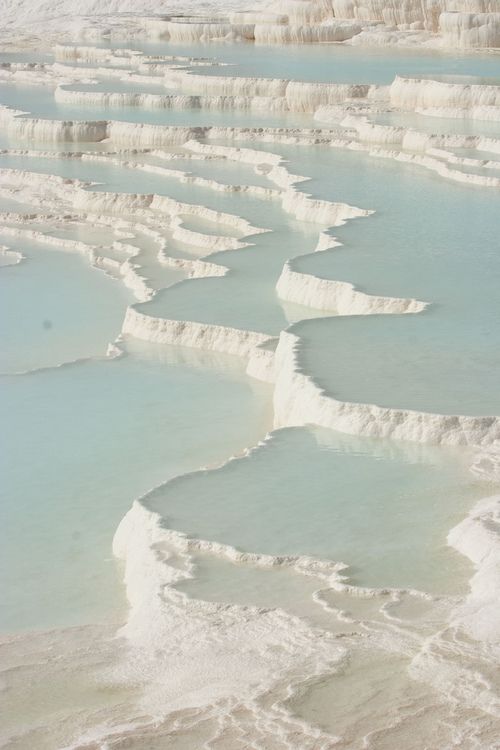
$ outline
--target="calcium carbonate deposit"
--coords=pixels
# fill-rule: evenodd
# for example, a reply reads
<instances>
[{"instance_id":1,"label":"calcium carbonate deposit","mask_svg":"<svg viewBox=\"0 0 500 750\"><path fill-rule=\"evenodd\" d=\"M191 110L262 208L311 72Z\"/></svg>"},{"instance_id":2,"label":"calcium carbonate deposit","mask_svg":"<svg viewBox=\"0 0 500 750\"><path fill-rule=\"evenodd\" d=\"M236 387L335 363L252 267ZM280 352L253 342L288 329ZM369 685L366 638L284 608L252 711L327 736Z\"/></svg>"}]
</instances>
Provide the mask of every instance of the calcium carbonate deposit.
<instances>
[{"instance_id":1,"label":"calcium carbonate deposit","mask_svg":"<svg viewBox=\"0 0 500 750\"><path fill-rule=\"evenodd\" d=\"M93 2L0 0L0 372L5 443L2 450L0 664L3 705L0 746L12 750L244 750L498 750L500 630L500 331L500 0L286 0L275 2Z\"/></svg>"}]
</instances>

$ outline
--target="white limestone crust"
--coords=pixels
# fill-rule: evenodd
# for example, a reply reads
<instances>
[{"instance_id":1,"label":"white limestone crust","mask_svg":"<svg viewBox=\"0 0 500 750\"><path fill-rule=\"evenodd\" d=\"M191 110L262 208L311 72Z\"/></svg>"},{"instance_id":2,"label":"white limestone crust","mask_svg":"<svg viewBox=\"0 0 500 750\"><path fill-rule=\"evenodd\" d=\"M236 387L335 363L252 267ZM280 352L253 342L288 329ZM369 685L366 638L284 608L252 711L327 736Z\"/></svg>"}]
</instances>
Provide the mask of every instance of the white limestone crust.
<instances>
[{"instance_id":1,"label":"white limestone crust","mask_svg":"<svg viewBox=\"0 0 500 750\"><path fill-rule=\"evenodd\" d=\"M275 427L304 425L312 423L346 433L427 443L455 445L488 445L500 438L500 418L495 416L477 417L454 415L443 415L400 409L387 408L369 404L342 402L325 393L317 384L312 376L303 371L300 360L300 338L291 331L282 331L276 353L275 365L276 377L274 400Z\"/></svg>"},{"instance_id":2,"label":"white limestone crust","mask_svg":"<svg viewBox=\"0 0 500 750\"><path fill-rule=\"evenodd\" d=\"M426 303L413 299L386 297L367 294L356 289L352 283L320 278L313 275L294 270L294 260L289 260L284 266L276 286L276 290L280 299L327 312L333 312L340 315L417 313L422 311L426 307Z\"/></svg>"}]
</instances>

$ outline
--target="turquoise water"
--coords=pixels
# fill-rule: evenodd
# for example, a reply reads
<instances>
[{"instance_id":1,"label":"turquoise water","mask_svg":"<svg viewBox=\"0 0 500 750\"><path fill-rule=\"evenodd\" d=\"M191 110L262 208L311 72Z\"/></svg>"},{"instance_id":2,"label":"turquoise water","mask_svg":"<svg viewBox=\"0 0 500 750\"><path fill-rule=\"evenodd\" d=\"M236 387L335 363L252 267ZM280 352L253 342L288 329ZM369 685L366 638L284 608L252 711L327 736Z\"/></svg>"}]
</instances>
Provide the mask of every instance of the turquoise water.
<instances>
[{"instance_id":1,"label":"turquoise water","mask_svg":"<svg viewBox=\"0 0 500 750\"><path fill-rule=\"evenodd\" d=\"M275 432L272 439L244 458L229 462L221 469L189 475L155 491L146 499L146 506L163 515L167 526L193 536L232 545L241 550L277 555L305 555L349 563L349 579L361 585L410 587L445 591L451 578L460 578L465 568L464 560L446 548L446 533L459 521L473 501L484 489L474 484L460 455L437 449L419 449L377 440L350 437L330 431L299 428Z\"/></svg>"},{"instance_id":2,"label":"turquoise water","mask_svg":"<svg viewBox=\"0 0 500 750\"><path fill-rule=\"evenodd\" d=\"M52 88L37 86L18 86L3 82L0 86L0 103L28 112L34 116L46 119L75 120L104 120L111 119L120 121L141 122L158 125L248 127L249 115L245 111L233 110L197 109L144 109L137 107L107 107L88 105L77 106L55 102ZM254 127L310 127L312 121L310 115L298 113L276 113L264 110L252 113L251 120ZM136 90L141 91L139 83Z\"/></svg>"},{"instance_id":3,"label":"turquoise water","mask_svg":"<svg viewBox=\"0 0 500 750\"><path fill-rule=\"evenodd\" d=\"M0 167L25 170L97 183L88 189L95 191L165 195L179 201L197 205L203 205L218 211L244 216L258 227L258 220L262 219L266 202L254 197L236 193L226 193L215 191L210 188L181 182L175 177L162 174L156 174L122 166L75 159L65 159L19 156L8 154L0 154ZM175 162L165 163L165 167L175 169ZM196 174L196 162L192 163L190 172ZM222 225L218 233L225 233ZM235 231L231 225L231 234Z\"/></svg>"},{"instance_id":4,"label":"turquoise water","mask_svg":"<svg viewBox=\"0 0 500 750\"><path fill-rule=\"evenodd\" d=\"M326 148L270 145L267 150L284 154L292 172L313 178L302 188L316 196L377 210L375 215L334 230L344 247L313 254L320 228L285 214L279 202L188 185L168 176L86 161L0 155L0 166L96 182L91 190L157 194L241 216L267 232L249 237L249 247L213 254L209 259L230 269L225 277L179 281L183 274L157 265L157 245L140 232L131 240L141 252L135 262L160 292L140 310L159 317L207 322L277 335L292 320L314 317L293 326L300 335L304 367L333 395L349 399L442 412L491 413L500 409L495 377L498 367L498 304L500 214L496 192L450 184L418 168ZM129 355L115 361L99 359L25 376L2 376L2 401L9 438L4 455L5 594L0 624L4 630L48 627L94 621L123 607L118 567L111 559L111 535L135 497L176 475L218 462L261 439L271 424L270 387L245 378L240 361L168 347L150 347L128 341ZM306 428L282 431L257 451L216 471L191 474L155 491L148 501L173 528L250 551L317 556L346 562L351 581L371 586L414 586L442 592L459 587L470 571L465 561L445 546L446 533L486 491L467 471L468 456L442 449L422 449ZM21 266L1 269L5 371L31 369L104 353L107 342L117 337L130 296L118 282L90 268L84 257L9 238L28 258ZM216 73L265 75L307 79L388 82L398 73L494 75L495 56L455 56L352 49L338 46L302 47L268 48L243 45L178 46L141 44L149 52L210 54L234 64ZM317 312L279 301L274 287L287 258L308 254L295 262L297 270L352 282L369 293L414 297L433 303L423 315L316 319ZM141 122L266 125L310 122L310 118L195 111L163 112L119 108L111 116ZM81 119L109 117L109 109L56 106L51 89L6 85L0 88L0 100L45 116ZM229 183L267 185L267 180L245 165L183 159L166 162L137 153L133 158ZM113 232L97 227L58 227L53 234L110 245ZM209 234L242 236L232 227L185 215L185 227ZM203 257L205 249L174 240L166 228L167 251L174 257ZM130 82L100 81L98 90L136 90Z\"/></svg>"},{"instance_id":5,"label":"turquoise water","mask_svg":"<svg viewBox=\"0 0 500 750\"><path fill-rule=\"evenodd\" d=\"M119 282L92 268L85 257L77 253L51 248L47 245L2 235L0 231L0 241L24 255L25 259L18 265L1 268L0 277L0 372L17 372L56 365L76 359L97 355L105 355L108 343L114 340L119 333L127 304L133 300L132 296Z\"/></svg>"},{"instance_id":6,"label":"turquoise water","mask_svg":"<svg viewBox=\"0 0 500 750\"><path fill-rule=\"evenodd\" d=\"M273 386L247 377L244 360L193 349L146 344L125 336L122 358L104 358L107 343L117 338L129 303L154 316L256 330L276 337L286 327L300 335L300 364L329 394L347 400L449 413L498 414L500 231L497 191L453 184L421 168L321 146L264 145L260 150L283 153L291 172L312 178L299 188L316 196L376 210L374 215L330 230L344 245L314 254L321 226L284 213L280 201L185 184L172 177L104 163L58 158L55 152L86 149L80 144L17 143L0 134L1 146L54 150L54 158L0 155L0 166L92 182L87 190L160 195L240 216L266 232L248 237L249 246L209 256L229 270L225 277L190 279L158 262L159 244L140 229L125 239L112 229L121 219L159 228L172 258L202 258L207 248L174 239L169 214L102 209L113 226L62 221L60 214L72 212L71 198L49 208L58 215L27 222L26 228L103 246L102 254L117 260L126 257L111 245L116 238L137 248L133 263L158 293L148 303L138 303L121 283L90 267L83 256L0 234L0 240L27 256L19 266L0 268L0 405L2 425L0 524L0 632L17 637L3 640L0 667L8 695L9 731L21 732L13 741L19 750L108 743L136 747L273 745L276 734L290 719L279 711L282 699L295 712L356 747L366 741L391 750L429 738L427 710L450 744L441 704L427 686L407 674L411 659L421 651L444 659L443 686L452 685L446 648L451 642L454 662L472 666L475 684L457 678L457 688L485 703L489 665L482 680L472 640L462 643L458 628L449 629L450 610L468 590L473 565L446 544L447 534L480 499L498 490L469 472L475 451L345 435L312 426L278 430L260 444L273 425ZM124 639L101 637L127 620L122 563L112 558L112 536L138 497L173 530L254 553L313 557L344 563L347 583L382 589L367 597L327 588L327 580L301 575L291 566L260 567L255 559L224 558L216 548L192 549L193 577L178 585L189 597L242 607L211 607L159 593L160 605L149 599L156 575L136 589L155 618L174 617L178 650L168 640L151 642L165 623L145 619L144 650L136 650L144 612L132 620L124 659ZM498 77L498 56L356 49L334 45L270 48L244 44L181 45L134 43L129 38L122 45L169 54L212 55L232 65L197 69L202 74L280 76L325 81L390 82L396 74ZM279 299L274 287L289 257L298 271L351 282L367 293L414 297L431 303L423 315L332 317ZM51 88L0 85L0 100L45 117L80 119L112 118L169 124L312 125L311 117L185 110L144 112L139 109L56 106ZM273 185L247 165L220 160L193 161L178 147L171 162L141 151L122 156L230 184ZM269 658L244 696L239 650L248 631ZM242 238L242 230L185 213L181 217L186 228L209 235ZM163 91L159 82L149 86L101 77L95 89L103 91ZM161 728L162 698L174 686L171 704L196 705L197 711L176 713ZM159 566L166 561L184 574L186 560L159 542L154 548ZM446 596L435 599L388 592L387 587L412 587ZM476 712L468 711L453 726L455 745L463 725L474 735ZM152 694L155 725L128 737L131 721L148 719ZM388 737L368 733L402 717L418 730L399 724ZM299 726L290 725L286 746L305 748ZM267 654L270 624L287 630ZM0 201L0 211L33 209L10 198ZM316 628L308 634L299 620L268 611L279 606ZM424 125L459 130L465 123L428 120ZM344 650L347 658L339 671L325 657ZM205 692L212 683L228 695L217 703ZM109 742L96 739L96 726L114 732ZM243 138L221 144L261 148ZM88 144L87 148L104 153L114 144Z\"/></svg>"},{"instance_id":7,"label":"turquoise water","mask_svg":"<svg viewBox=\"0 0 500 750\"><path fill-rule=\"evenodd\" d=\"M419 50L403 50L392 48L359 48L335 44L307 45L255 45L251 43L230 44L222 42L179 44L134 41L134 48L142 50L147 54L178 55L197 57L212 57L231 66L217 69L217 75L258 76L302 80L365 83L390 83L396 75L472 75L482 77L498 77L499 55L484 53L466 54ZM114 48L126 47L127 43L113 44Z\"/></svg>"},{"instance_id":8,"label":"turquoise water","mask_svg":"<svg viewBox=\"0 0 500 750\"><path fill-rule=\"evenodd\" d=\"M372 316L368 321L358 317L299 324L295 330L305 337L300 349L307 371L313 373L317 382L331 394L341 400L376 404L383 407L404 408L445 414L500 415L500 395L497 388L499 359L496 326L479 323L477 330L473 320L454 327L450 322L440 318L438 309L419 316Z\"/></svg>"},{"instance_id":9,"label":"turquoise water","mask_svg":"<svg viewBox=\"0 0 500 750\"><path fill-rule=\"evenodd\" d=\"M231 452L252 443L266 430L269 419L267 386L247 381L237 360L166 347L157 348L134 344L131 355L117 361L94 361L18 377L2 377L0 390L3 427L1 529L1 588L0 629L4 631L74 625L112 616L125 605L119 581L122 571L111 555L111 541L117 525L136 497L169 477L221 460Z\"/></svg>"},{"instance_id":10,"label":"turquoise water","mask_svg":"<svg viewBox=\"0 0 500 750\"><path fill-rule=\"evenodd\" d=\"M236 251L215 253L210 255L210 262L219 263L230 269L229 274L223 277L208 278L188 280L174 287L161 291L152 301L138 306L146 313L156 316L180 320L193 320L276 334L288 325L286 311L277 296L275 286L283 266L291 252L300 252L307 248L312 252L316 244L318 233L317 227L300 222L290 222L279 208L270 203L266 205L265 226L271 232L249 238L250 246ZM307 309L301 309L302 317L307 317L312 313Z\"/></svg>"},{"instance_id":11,"label":"turquoise water","mask_svg":"<svg viewBox=\"0 0 500 750\"><path fill-rule=\"evenodd\" d=\"M241 216L269 232L249 237L250 246L237 251L216 253L210 256L210 261L224 265L232 272L225 277L190 280L170 289L161 291L152 301L141 306L144 312L160 317L191 320L230 326L275 334L288 325L287 315L275 292L275 286L285 262L289 257L307 250L313 252L318 236L318 225L294 221L283 210L279 201L266 201L243 194L219 193L207 188L183 184L173 178L98 163L3 155L0 159L0 166L34 171L100 182L91 190L156 193ZM202 232L241 236L232 228L185 216L185 227ZM170 255L183 257L204 256L207 251L202 248L190 248L169 240L167 250ZM299 317L308 317L311 313L303 308ZM145 267L146 276L154 275L155 270ZM178 279L169 272L167 284ZM195 161L191 166L194 173L197 167Z\"/></svg>"},{"instance_id":12,"label":"turquoise water","mask_svg":"<svg viewBox=\"0 0 500 750\"><path fill-rule=\"evenodd\" d=\"M362 154L318 147L306 150L278 148L291 159L290 168L299 172L308 169L313 178L306 188L317 196L377 210L370 218L352 221L333 232L344 247L300 258L294 265L295 269L322 277L352 282L359 289L371 294L416 298L432 304L419 316L376 316L368 318L332 319L305 323L294 329L304 337L302 356L308 371L332 394L342 399L442 413L475 414L500 414L500 398L495 375L500 365L498 321L500 314L500 299L497 291L500 278L500 215L497 191L449 183L415 166L396 164Z\"/></svg>"}]
</instances>

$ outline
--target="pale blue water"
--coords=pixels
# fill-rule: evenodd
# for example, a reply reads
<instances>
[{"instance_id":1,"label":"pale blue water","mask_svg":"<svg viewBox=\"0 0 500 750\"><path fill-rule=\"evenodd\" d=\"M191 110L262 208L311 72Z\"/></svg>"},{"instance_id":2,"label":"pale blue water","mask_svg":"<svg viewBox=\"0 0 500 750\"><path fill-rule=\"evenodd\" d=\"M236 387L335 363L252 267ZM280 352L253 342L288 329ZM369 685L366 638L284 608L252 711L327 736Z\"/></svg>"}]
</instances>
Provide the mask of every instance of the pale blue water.
<instances>
[{"instance_id":1,"label":"pale blue water","mask_svg":"<svg viewBox=\"0 0 500 750\"><path fill-rule=\"evenodd\" d=\"M209 258L210 262L220 263L231 270L225 277L219 277L187 280L169 289L163 290L150 302L139 305L139 309L156 316L180 320L186 319L259 331L270 335L276 334L288 324L286 312L275 291L275 286L283 266L291 252L298 253L307 248L312 252L317 240L318 228L301 222L292 222L272 203L264 204L266 213L264 226L272 230L269 234L262 234L249 238L250 246L236 251L211 254ZM312 313L303 307L301 317L307 317Z\"/></svg>"},{"instance_id":2,"label":"pale blue water","mask_svg":"<svg viewBox=\"0 0 500 750\"><path fill-rule=\"evenodd\" d=\"M376 316L368 318L334 319L302 323L295 330L303 336L302 357L307 368L329 392L342 399L442 413L475 414L500 414L500 392L498 388L500 298L497 291L500 278L500 217L498 193L492 190L449 183L417 167L396 164L362 154L319 148L306 150L278 148L290 157L292 171L308 169L313 178L306 186L314 195L377 210L370 218L355 220L333 232L344 247L300 258L295 268L327 278L349 281L367 293L403 297L413 297L432 304L419 316Z\"/></svg>"},{"instance_id":3,"label":"pale blue water","mask_svg":"<svg viewBox=\"0 0 500 750\"><path fill-rule=\"evenodd\" d=\"M335 44L307 45L255 45L251 43L241 43L235 44L220 42L181 44L134 41L134 48L142 50L147 54L178 55L197 57L215 57L219 62L229 63L230 67L217 68L217 75L258 76L302 80L363 83L390 83L396 75L470 75L498 79L500 59L498 55L478 52L466 54L418 50L359 48ZM114 48L126 47L128 43L112 44ZM204 73L202 68L196 72Z\"/></svg>"},{"instance_id":4,"label":"pale blue water","mask_svg":"<svg viewBox=\"0 0 500 750\"><path fill-rule=\"evenodd\" d=\"M5 155L0 155L0 166L34 171L100 182L91 190L152 193L167 195L182 201L204 205L214 209L242 216L258 227L269 229L269 233L254 235L246 240L250 246L237 251L212 254L209 261L227 266L232 272L224 278L209 278L190 280L160 293L150 302L140 306L146 313L165 318L192 320L260 331L271 334L278 333L288 322L285 311L275 292L275 286L286 259L307 249L312 252L317 242L318 225L295 221L281 209L280 201L266 201L239 193L219 193L207 188L183 184L173 178L98 163ZM241 236L231 228L186 215L185 227L201 232ZM174 256L205 256L206 250L186 247L169 241L168 252ZM311 313L303 308L301 317L308 317Z\"/></svg>"},{"instance_id":5,"label":"pale blue water","mask_svg":"<svg viewBox=\"0 0 500 750\"><path fill-rule=\"evenodd\" d=\"M244 194L219 192L206 187L184 183L173 177L163 174L157 174L117 165L74 159L64 159L20 156L9 154L0 154L0 168L19 169L41 173L49 174L96 183L89 190L129 193L166 195L179 201L197 205L201 204L218 211L234 213L256 222L263 217L262 206L266 205L265 201ZM175 169L177 162L165 163L165 167ZM197 174L196 162L192 163L190 172ZM223 225L219 233L224 233ZM269 187L275 187L269 182Z\"/></svg>"},{"instance_id":6,"label":"pale blue water","mask_svg":"<svg viewBox=\"0 0 500 750\"><path fill-rule=\"evenodd\" d=\"M120 121L141 122L158 125L246 127L250 118L245 111L234 110L196 109L144 109L137 107L105 107L88 104L79 106L68 105L54 101L52 88L17 86L10 83L0 83L0 103L29 112L35 117L46 119L77 120L104 120L111 119ZM298 113L275 113L264 110L252 114L251 119L253 127L310 127L312 121L310 115ZM142 90L138 84L136 90Z\"/></svg>"},{"instance_id":7,"label":"pale blue water","mask_svg":"<svg viewBox=\"0 0 500 750\"><path fill-rule=\"evenodd\" d=\"M131 232L127 230L128 236L115 235L111 227L91 226L88 222L74 227L67 227L48 231L51 236L80 241L86 243L95 244L98 248L97 253L113 260L123 263L125 259L130 258L139 275L147 280L148 286L155 290L165 288L185 277L184 271L163 265L158 262L158 255L159 245L149 236L138 230ZM126 251L112 245L115 240L125 244ZM46 225L42 227L47 232ZM169 247L171 242L169 237Z\"/></svg>"},{"instance_id":8,"label":"pale blue water","mask_svg":"<svg viewBox=\"0 0 500 750\"><path fill-rule=\"evenodd\" d=\"M27 258L18 265L1 268L0 280L0 372L20 372L42 367L53 366L76 359L98 355L105 355L108 343L114 340L120 331L126 306L134 299L121 283L90 267L86 258L78 253L52 249L48 245L4 236L0 233L0 241L23 254Z\"/></svg>"},{"instance_id":9,"label":"pale blue water","mask_svg":"<svg viewBox=\"0 0 500 750\"><path fill-rule=\"evenodd\" d=\"M247 381L238 361L166 347L159 349L135 344L132 355L119 360L85 363L23 376L1 378L0 389L3 435L1 458L1 584L0 631L73 625L113 616L124 604L120 581L121 569L111 556L111 541L116 527L136 497L171 476L222 460L225 456L254 442L268 425L268 386Z\"/></svg>"},{"instance_id":10,"label":"pale blue water","mask_svg":"<svg viewBox=\"0 0 500 750\"><path fill-rule=\"evenodd\" d=\"M152 493L145 501L145 505L164 516L166 525L195 537L229 544L241 550L278 555L301 555L350 562L349 579L366 586L391 586L446 590L447 582L464 570L464 560L446 548L446 533L459 521L482 488L473 482L460 455L437 449L423 449L377 440L350 437L327 430L297 428L275 432L272 439L246 457L229 463L221 469L196 473L178 479Z\"/></svg>"},{"instance_id":11,"label":"pale blue water","mask_svg":"<svg viewBox=\"0 0 500 750\"><path fill-rule=\"evenodd\" d=\"M109 191L113 192L164 195L189 204L201 204L218 211L235 213L257 223L265 213L262 209L266 202L252 196L235 193L227 193L215 191L208 187L184 183L175 177L167 174L158 174L117 165L69 158L65 159L18 155L5 153L0 155L0 168L18 169L76 179L96 184L89 188L93 191ZM244 170L242 181L237 166L233 166L233 179L231 179L231 169L226 167L226 182L232 184L247 184L245 177L249 171ZM179 167L182 171L187 166L192 174L208 177L207 169L202 166L199 173L197 161ZM165 169L176 169L177 161L163 162ZM222 224L217 233L224 233L224 228ZM142 162L142 156L138 155L135 160ZM272 183L266 181L268 187L275 187ZM219 166L224 170L224 163L218 162ZM231 233L235 232L231 225Z\"/></svg>"},{"instance_id":12,"label":"pale blue water","mask_svg":"<svg viewBox=\"0 0 500 750\"><path fill-rule=\"evenodd\" d=\"M160 512L171 529L252 552L319 557L346 563L350 583L384 588L370 598L327 589L317 577L299 575L294 567L242 564L209 551L193 551L193 577L178 587L193 598L243 606L210 611L208 623L205 675L224 689L227 654L219 649L216 669L207 668L216 627L228 623L230 640L272 620L268 608L280 607L316 628L309 639L295 618L275 657L284 665L303 637L305 662L317 675L329 645L349 654L341 670L332 665L316 681L291 664L290 684L281 683L251 708L276 711L283 696L288 708L351 745L374 744L388 749L459 744L464 724L473 746L490 746L488 721L475 709L451 718L431 690L407 672L414 655L431 643L432 656L448 658L431 633L448 636L450 608L468 591L473 565L446 544L447 534L481 498L498 492L497 484L481 482L469 470L475 451L344 435L312 426L281 430L247 454L273 427L272 386L247 377L243 360L193 349L148 345L126 336L124 357L112 360L102 356L120 330L127 305L138 303L120 283L89 267L84 257L5 235L0 240L29 256L19 267L0 267L0 418L3 429L0 456L0 666L8 716L0 740L22 750L88 745L105 724L113 733L111 744L155 747L273 743L274 728L236 706L230 735L205 742L217 722L218 705L210 705L208 723L190 714L185 738L182 718L168 738L156 726L128 735L133 717L147 718L149 687L159 715L163 683L185 686L190 676L171 662L162 669L163 643L148 643L155 662L151 685L149 664L121 638L107 638L127 617L122 565L112 557L112 537L134 500L148 492L145 505ZM229 269L225 278L184 279L184 273L158 264L158 244L140 230L124 239L92 219L85 225L48 218L27 222L25 227L104 246L102 253L116 260L126 257L111 245L115 237L138 248L134 263L159 294L138 309L161 317L221 324L276 335L290 323L301 338L301 365L334 397L442 412L499 413L499 191L455 185L420 168L326 148L267 145L261 151L282 151L292 172L313 177L299 188L314 195L376 209L376 214L331 231L345 244L332 252L313 253L321 227L283 213L280 202L186 185L171 177L85 161L0 155L0 166L94 182L88 190L162 195L239 215L268 232L248 237L249 247L209 257ZM258 47L252 44L169 45L127 41L122 46L217 58L233 64L194 69L200 74L280 76L306 80L390 83L395 74L497 80L500 56L354 48L340 46ZM366 292L419 297L432 305L420 316L333 317L280 300L274 288L285 262L295 255L298 270L353 282ZM168 124L318 127L310 116L175 110L142 112L140 108L56 106L51 88L0 84L0 100L43 117L81 120L107 118ZM249 165L182 159L169 162L139 151L125 157L230 183L268 185ZM495 132L494 126L400 115L402 123L439 132ZM469 664L482 702L486 693L472 641L453 631L452 664ZM0 133L0 148L112 152L117 145L19 142ZM204 257L203 247L173 239L168 215L157 213L151 225L160 228L172 258ZM150 85L100 76L97 85L75 84L83 90L167 92L159 81ZM185 227L205 234L241 237L239 229L183 214ZM402 593L397 604L386 588L410 586L448 595L435 601ZM193 602L188 609L188 626L202 627L207 607ZM0 199L0 219L7 210L33 213L33 207L10 198ZM240 140L219 143L260 149L259 142ZM114 208L113 223L137 218ZM137 667L140 678L125 686L126 674ZM253 738L262 727L271 728L271 739ZM356 619L354 623L335 617L337 607ZM24 376L13 370L44 367ZM230 689L239 702L239 680ZM312 596L319 587L326 606ZM486 169L464 168L482 174L497 174ZM286 745L303 745L290 734ZM36 51L16 59L38 59ZM60 211L73 212L70 199ZM54 366L79 357L77 364Z\"/></svg>"},{"instance_id":13,"label":"pale blue water","mask_svg":"<svg viewBox=\"0 0 500 750\"><path fill-rule=\"evenodd\" d=\"M117 361L96 360L24 376L3 376L0 385L5 441L2 473L3 587L0 629L11 630L73 624L100 619L123 607L119 567L111 560L111 540L116 527L135 497L173 476L219 462L259 440L271 426L270 387L244 377L243 364L228 358L165 347L152 348L128 341L129 355ZM334 231L346 247L305 257L297 262L301 271L352 281L367 292L417 297L434 303L424 315L363 318L322 318L297 324L304 364L329 392L342 398L445 412L498 413L498 303L500 214L496 192L450 184L420 169L320 147L272 147L290 159L290 171L314 178L302 188L319 196L376 209L377 214ZM471 573L465 561L445 546L446 533L488 489L472 480L465 454L347 437L326 431L299 429L280 432L270 444L218 471L189 475L156 492L149 501L174 528L251 551L314 555L346 562L355 583L453 590ZM173 178L88 162L2 155L0 165L98 182L92 189L164 195L240 215L269 232L251 237L247 248L210 257L230 269L226 278L189 280L172 286L183 275L157 266L155 244L140 234L134 239L141 251L137 264L161 292L139 309L161 317L201 321L277 334L292 320L315 315L314 311L283 304L274 289L286 259L314 250L320 228L285 215L279 203L182 184ZM0 269L1 318L9 371L56 364L73 358L102 354L119 331L130 296L119 283L90 268L82 257L25 242L18 243L29 259L21 266ZM214 56L235 66L197 71L321 80L390 82L396 73L498 75L498 57L354 49L339 46L267 48L250 45L143 45L148 52ZM310 123L310 117L224 112L81 108L55 105L50 89L1 84L0 101L45 117L84 119L108 118L174 124L288 125ZM164 164L225 181L266 184L246 167L185 161ZM232 234L230 227L186 217L186 227L211 234ZM204 250L176 241L164 230L173 257L203 256ZM107 232L58 229L56 234L110 242ZM136 90L133 84L101 81L100 90ZM57 143L57 150L81 148Z\"/></svg>"},{"instance_id":14,"label":"pale blue water","mask_svg":"<svg viewBox=\"0 0 500 750\"><path fill-rule=\"evenodd\" d=\"M313 373L318 383L326 388L327 392L341 400L376 404L380 406L449 414L500 415L500 394L498 390L498 372L499 362L497 329L494 323L466 320L455 326L436 310L417 316L374 316L364 321L358 317L300 324L295 331L305 336L301 351L307 371Z\"/></svg>"}]
</instances>

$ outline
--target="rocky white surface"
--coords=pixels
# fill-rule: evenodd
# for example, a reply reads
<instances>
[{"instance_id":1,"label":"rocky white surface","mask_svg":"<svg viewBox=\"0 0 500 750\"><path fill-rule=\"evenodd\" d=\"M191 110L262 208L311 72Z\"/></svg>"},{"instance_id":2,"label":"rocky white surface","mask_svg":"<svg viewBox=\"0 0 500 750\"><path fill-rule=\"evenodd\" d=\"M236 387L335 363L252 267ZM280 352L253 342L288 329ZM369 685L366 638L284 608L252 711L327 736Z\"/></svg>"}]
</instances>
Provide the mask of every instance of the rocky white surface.
<instances>
[{"instance_id":1,"label":"rocky white surface","mask_svg":"<svg viewBox=\"0 0 500 750\"><path fill-rule=\"evenodd\" d=\"M160 1L142 0L138 3L127 0L86 0L77 4L72 0L0 0L1 28L36 34L41 24L46 28L90 39L111 33L126 38L139 29L151 38L170 39L175 42L222 40L251 40L258 44L313 43L346 43L376 45L410 45L419 44L457 48L498 48L500 44L500 8L498 0L415 0L384 2L377 0L278 0L269 7L259 0L249 7L240 0L209 0L199 3L189 0ZM198 14L186 19L184 14Z\"/></svg>"}]
</instances>

